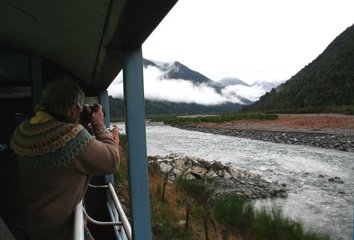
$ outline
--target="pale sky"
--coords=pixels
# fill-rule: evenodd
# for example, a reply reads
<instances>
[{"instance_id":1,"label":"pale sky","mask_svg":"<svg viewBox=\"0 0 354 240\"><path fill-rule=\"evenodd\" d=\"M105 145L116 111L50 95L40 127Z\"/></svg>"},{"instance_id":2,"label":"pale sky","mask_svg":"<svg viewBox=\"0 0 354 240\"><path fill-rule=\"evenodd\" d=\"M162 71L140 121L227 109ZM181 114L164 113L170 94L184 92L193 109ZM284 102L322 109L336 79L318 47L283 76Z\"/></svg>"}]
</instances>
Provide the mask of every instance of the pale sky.
<instances>
[{"instance_id":1,"label":"pale sky","mask_svg":"<svg viewBox=\"0 0 354 240\"><path fill-rule=\"evenodd\" d=\"M217 81L225 77L236 77L246 82L251 83L255 81L283 81L289 79L318 56L337 36L354 23L354 0L200 0L179 0L174 7L150 36L143 45L143 57L151 60L171 62L178 61L190 68L203 74L213 80Z\"/></svg>"},{"instance_id":2,"label":"pale sky","mask_svg":"<svg viewBox=\"0 0 354 240\"><path fill-rule=\"evenodd\" d=\"M143 57L154 61L165 62L177 61L215 81L228 77L238 78L247 83L251 84L257 81L264 81L273 82L278 84L289 79L321 54L330 43L348 27L354 24L354 0L184 0L179 0L174 7L150 36L143 45ZM166 100L174 102L190 102L208 105L213 105L228 102L238 103L241 96L255 102L266 92L263 88L257 85L249 86L229 86L220 93L207 86L197 86L180 79L161 79L161 72L151 67L144 69L144 86L145 98L155 100ZM122 75L119 75L108 90L113 97L123 98L123 93Z\"/></svg>"}]
</instances>

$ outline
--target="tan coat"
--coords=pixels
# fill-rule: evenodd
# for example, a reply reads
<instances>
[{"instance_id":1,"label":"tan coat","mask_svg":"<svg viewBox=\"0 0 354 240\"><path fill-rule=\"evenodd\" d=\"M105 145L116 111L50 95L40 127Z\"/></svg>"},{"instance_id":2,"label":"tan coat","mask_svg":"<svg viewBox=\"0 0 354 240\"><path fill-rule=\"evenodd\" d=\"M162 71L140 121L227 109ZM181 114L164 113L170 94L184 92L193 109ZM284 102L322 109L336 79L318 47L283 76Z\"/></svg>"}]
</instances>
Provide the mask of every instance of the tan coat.
<instances>
[{"instance_id":1,"label":"tan coat","mask_svg":"<svg viewBox=\"0 0 354 240\"><path fill-rule=\"evenodd\" d=\"M56 120L52 120L42 123L32 124L28 121L20 125L15 132L12 139L11 146L19 158L22 178L25 202L28 211L29 229L29 234L31 239L38 240L61 240L72 239L73 233L73 213L76 206L83 198L87 189L91 176L97 174L110 174L114 173L118 170L119 162L118 146L113 139L112 134L103 132L96 134L96 136L90 136L87 131L82 126L68 123L62 123ZM52 143L56 139L56 143Z\"/></svg>"}]
</instances>

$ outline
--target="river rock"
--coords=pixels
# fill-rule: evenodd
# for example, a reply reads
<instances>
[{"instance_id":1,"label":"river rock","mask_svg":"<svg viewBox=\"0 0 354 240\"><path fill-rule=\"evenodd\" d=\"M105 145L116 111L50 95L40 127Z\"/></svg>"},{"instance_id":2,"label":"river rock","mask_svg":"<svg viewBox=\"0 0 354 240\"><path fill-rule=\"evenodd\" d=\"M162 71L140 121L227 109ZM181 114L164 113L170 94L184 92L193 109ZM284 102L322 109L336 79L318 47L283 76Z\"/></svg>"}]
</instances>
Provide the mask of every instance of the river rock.
<instances>
[{"instance_id":1,"label":"river rock","mask_svg":"<svg viewBox=\"0 0 354 240\"><path fill-rule=\"evenodd\" d=\"M170 171L173 167L170 165L164 162L161 162L160 164L160 168L161 172L166 173Z\"/></svg>"},{"instance_id":2,"label":"river rock","mask_svg":"<svg viewBox=\"0 0 354 240\"><path fill-rule=\"evenodd\" d=\"M328 181L331 182L342 184L345 182L339 177L335 177L333 178L329 178Z\"/></svg>"},{"instance_id":3,"label":"river rock","mask_svg":"<svg viewBox=\"0 0 354 240\"><path fill-rule=\"evenodd\" d=\"M190 173L196 177L197 178L204 178L204 177L208 170L200 166L192 166L192 168L190 168Z\"/></svg>"}]
</instances>

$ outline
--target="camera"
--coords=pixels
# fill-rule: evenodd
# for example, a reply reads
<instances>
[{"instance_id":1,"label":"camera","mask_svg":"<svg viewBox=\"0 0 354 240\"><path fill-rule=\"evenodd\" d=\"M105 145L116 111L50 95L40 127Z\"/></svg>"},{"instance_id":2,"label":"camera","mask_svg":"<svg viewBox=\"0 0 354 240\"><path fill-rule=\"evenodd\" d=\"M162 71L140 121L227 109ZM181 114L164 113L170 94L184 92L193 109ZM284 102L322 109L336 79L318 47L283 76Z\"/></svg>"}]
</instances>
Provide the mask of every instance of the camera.
<instances>
[{"instance_id":1,"label":"camera","mask_svg":"<svg viewBox=\"0 0 354 240\"><path fill-rule=\"evenodd\" d=\"M95 105L86 105L86 108L87 106L90 110L91 115L92 113L98 111L98 104L93 104ZM84 106L85 108L85 105Z\"/></svg>"},{"instance_id":2,"label":"camera","mask_svg":"<svg viewBox=\"0 0 354 240\"><path fill-rule=\"evenodd\" d=\"M96 104L92 105L84 104L84 106L82 112L80 114L80 124L87 128L91 120L92 114L93 113L97 111L98 111L98 105Z\"/></svg>"}]
</instances>

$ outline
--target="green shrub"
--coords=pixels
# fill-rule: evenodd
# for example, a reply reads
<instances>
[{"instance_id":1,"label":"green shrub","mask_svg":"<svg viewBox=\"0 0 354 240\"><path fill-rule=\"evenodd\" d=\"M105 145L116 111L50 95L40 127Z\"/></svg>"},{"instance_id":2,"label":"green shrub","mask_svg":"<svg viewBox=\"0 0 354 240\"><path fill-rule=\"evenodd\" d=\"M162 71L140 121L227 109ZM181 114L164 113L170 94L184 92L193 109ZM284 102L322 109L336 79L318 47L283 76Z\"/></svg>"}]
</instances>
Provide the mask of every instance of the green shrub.
<instances>
[{"instance_id":1,"label":"green shrub","mask_svg":"<svg viewBox=\"0 0 354 240\"><path fill-rule=\"evenodd\" d=\"M311 232L306 232L303 228L301 224L291 221L284 216L279 208L274 207L268 212L264 207L260 210L255 210L255 208L245 200L234 195L226 194L228 195L223 195L216 199L213 205L213 211L216 218L232 231L239 233L245 239L252 239L261 240L265 239L280 240L319 240L330 239L326 236L325 236Z\"/></svg>"},{"instance_id":2,"label":"green shrub","mask_svg":"<svg viewBox=\"0 0 354 240\"><path fill-rule=\"evenodd\" d=\"M240 224L239 223L245 220L244 217L244 208L246 201L245 199L241 198L232 196L234 195L225 194L218 198L215 202L213 206L213 209L215 217L226 226L230 228L235 227L241 228Z\"/></svg>"},{"instance_id":3,"label":"green shrub","mask_svg":"<svg viewBox=\"0 0 354 240\"><path fill-rule=\"evenodd\" d=\"M178 178L176 184L177 190L182 191L189 195L191 197L199 204L207 204L208 200L209 199L211 194L211 190L208 189L206 184L201 180L189 180L182 178Z\"/></svg>"},{"instance_id":4,"label":"green shrub","mask_svg":"<svg viewBox=\"0 0 354 240\"><path fill-rule=\"evenodd\" d=\"M173 214L171 210L171 206L167 204L163 204L159 199L152 199L152 206L151 217L152 231L157 238L158 239L173 239L188 240L193 239L188 231L182 231L181 227L178 224L178 219Z\"/></svg>"}]
</instances>

